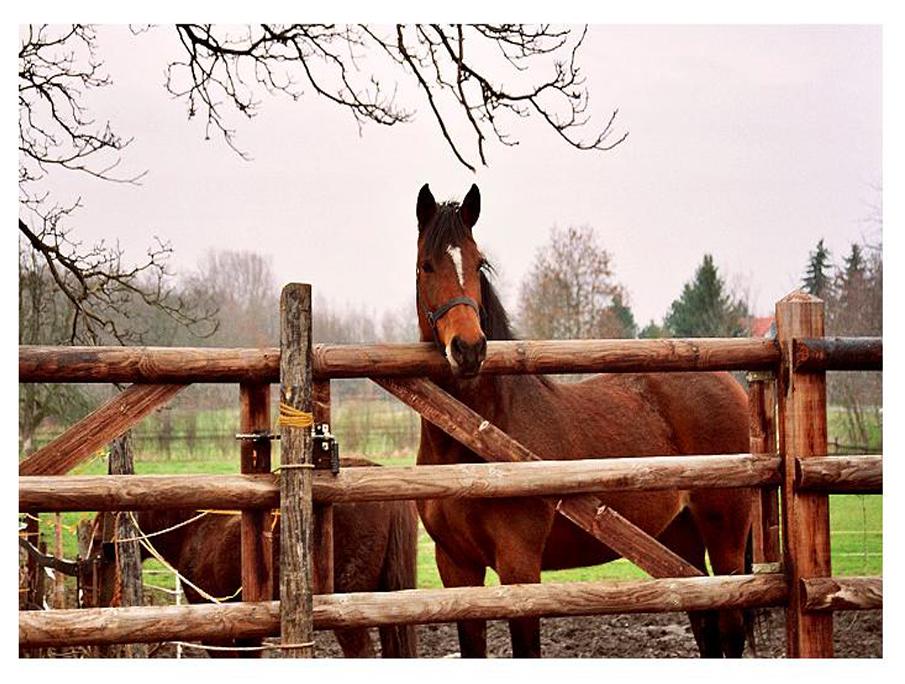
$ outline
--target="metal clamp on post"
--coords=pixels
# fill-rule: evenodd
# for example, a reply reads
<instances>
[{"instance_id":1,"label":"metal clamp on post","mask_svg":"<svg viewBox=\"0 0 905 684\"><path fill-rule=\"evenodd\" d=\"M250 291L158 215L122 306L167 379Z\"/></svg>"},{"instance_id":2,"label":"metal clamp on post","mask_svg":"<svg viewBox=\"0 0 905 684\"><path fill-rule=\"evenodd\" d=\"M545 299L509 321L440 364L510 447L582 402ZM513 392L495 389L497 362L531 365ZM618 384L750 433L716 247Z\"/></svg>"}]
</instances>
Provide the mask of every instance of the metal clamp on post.
<instances>
[{"instance_id":1,"label":"metal clamp on post","mask_svg":"<svg viewBox=\"0 0 905 684\"><path fill-rule=\"evenodd\" d=\"M314 426L313 436L313 458L315 469L321 470L325 470L329 469L334 475L338 474L340 466L339 455L339 446L334 436L330 431L330 426L326 423L319 423Z\"/></svg>"},{"instance_id":2,"label":"metal clamp on post","mask_svg":"<svg viewBox=\"0 0 905 684\"><path fill-rule=\"evenodd\" d=\"M265 430L261 430L250 433L235 433L235 440L259 441L270 440L280 440L280 435Z\"/></svg>"}]
</instances>

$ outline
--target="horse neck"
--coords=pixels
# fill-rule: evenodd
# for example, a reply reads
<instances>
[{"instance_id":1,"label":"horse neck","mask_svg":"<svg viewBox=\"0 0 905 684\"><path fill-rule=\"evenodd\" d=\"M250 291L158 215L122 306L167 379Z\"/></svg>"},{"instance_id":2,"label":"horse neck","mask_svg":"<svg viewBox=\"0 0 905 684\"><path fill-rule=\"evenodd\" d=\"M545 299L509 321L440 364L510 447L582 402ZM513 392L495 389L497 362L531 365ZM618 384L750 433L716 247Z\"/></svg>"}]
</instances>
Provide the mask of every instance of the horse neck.
<instances>
[{"instance_id":1,"label":"horse neck","mask_svg":"<svg viewBox=\"0 0 905 684\"><path fill-rule=\"evenodd\" d=\"M476 379L467 381L448 379L437 381L439 386L495 426L506 432L510 431L515 398L531 397L533 401L544 404L550 389L549 383L536 376L524 375L479 375ZM441 433L445 436L440 429L422 419L423 427L439 437Z\"/></svg>"}]
</instances>

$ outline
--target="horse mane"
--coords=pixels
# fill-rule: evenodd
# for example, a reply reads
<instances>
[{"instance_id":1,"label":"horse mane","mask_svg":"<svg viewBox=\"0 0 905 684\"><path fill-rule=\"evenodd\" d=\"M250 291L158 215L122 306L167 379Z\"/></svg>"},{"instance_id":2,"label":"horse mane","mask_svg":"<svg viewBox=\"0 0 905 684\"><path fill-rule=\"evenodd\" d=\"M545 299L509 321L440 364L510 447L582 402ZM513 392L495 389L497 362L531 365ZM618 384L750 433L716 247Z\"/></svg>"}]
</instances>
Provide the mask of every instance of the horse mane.
<instances>
[{"instance_id":1,"label":"horse mane","mask_svg":"<svg viewBox=\"0 0 905 684\"><path fill-rule=\"evenodd\" d=\"M434 219L422 228L421 235L425 252L429 258L435 259L441 257L449 247L460 247L465 240L471 236L471 232L461 219L458 211L460 204L454 201L447 201L438 205ZM480 281L482 305L480 313L481 319L481 326L488 340L513 340L514 336L508 314L502 304L498 294L490 279L494 271L493 266L485 258L481 267Z\"/></svg>"},{"instance_id":2,"label":"horse mane","mask_svg":"<svg viewBox=\"0 0 905 684\"><path fill-rule=\"evenodd\" d=\"M515 338L508 315L503 306L496 291L487 274L493 272L492 266L487 262L480 272L480 280L482 304L480 313L482 330L488 340L511 340Z\"/></svg>"}]
</instances>

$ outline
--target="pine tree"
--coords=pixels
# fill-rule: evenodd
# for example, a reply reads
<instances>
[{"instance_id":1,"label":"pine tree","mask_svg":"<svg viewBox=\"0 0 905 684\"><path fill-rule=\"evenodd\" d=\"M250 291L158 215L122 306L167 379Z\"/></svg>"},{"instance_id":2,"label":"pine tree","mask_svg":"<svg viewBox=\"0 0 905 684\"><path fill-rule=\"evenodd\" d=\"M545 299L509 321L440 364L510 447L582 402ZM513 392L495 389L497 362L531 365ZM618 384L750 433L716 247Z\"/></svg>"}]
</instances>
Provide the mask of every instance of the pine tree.
<instances>
[{"instance_id":1,"label":"pine tree","mask_svg":"<svg viewBox=\"0 0 905 684\"><path fill-rule=\"evenodd\" d=\"M725 284L714 265L712 255L705 254L702 263L695 272L694 279L684 285L681 297L673 302L664 321L664 327L671 337L709 337L740 336L745 334L745 320L747 316L747 307L743 301L735 298L725 290Z\"/></svg>"},{"instance_id":2,"label":"pine tree","mask_svg":"<svg viewBox=\"0 0 905 684\"><path fill-rule=\"evenodd\" d=\"M822 299L826 299L831 293L831 278L828 272L831 267L829 249L825 247L823 237L818 242L815 250L810 253L808 263L803 281L805 291Z\"/></svg>"},{"instance_id":3,"label":"pine tree","mask_svg":"<svg viewBox=\"0 0 905 684\"><path fill-rule=\"evenodd\" d=\"M638 332L638 328L633 313L630 308L624 301L623 294L620 292L615 294L610 308L619 324L622 331L621 337L634 338Z\"/></svg>"},{"instance_id":4,"label":"pine tree","mask_svg":"<svg viewBox=\"0 0 905 684\"><path fill-rule=\"evenodd\" d=\"M642 328L638 334L638 337L642 339L656 339L663 338L668 336L668 331L658 324L652 319L649 323Z\"/></svg>"}]
</instances>

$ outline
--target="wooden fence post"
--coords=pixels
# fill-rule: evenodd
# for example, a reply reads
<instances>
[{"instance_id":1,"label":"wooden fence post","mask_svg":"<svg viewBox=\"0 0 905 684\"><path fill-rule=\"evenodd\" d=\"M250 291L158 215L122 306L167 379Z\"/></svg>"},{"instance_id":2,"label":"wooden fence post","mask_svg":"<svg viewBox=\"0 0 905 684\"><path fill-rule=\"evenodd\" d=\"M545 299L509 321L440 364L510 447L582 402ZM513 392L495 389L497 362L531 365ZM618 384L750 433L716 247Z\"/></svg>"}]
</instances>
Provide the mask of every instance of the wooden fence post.
<instances>
[{"instance_id":1,"label":"wooden fence post","mask_svg":"<svg viewBox=\"0 0 905 684\"><path fill-rule=\"evenodd\" d=\"M749 449L752 454L776 454L776 399L775 376L772 372L760 371L748 373L747 377L748 383L750 444ZM761 488L755 503L755 516L752 530L753 542L753 561L755 565L768 566L770 571L777 572L781 556L779 530L779 505L778 488L774 486Z\"/></svg>"},{"instance_id":2,"label":"wooden fence post","mask_svg":"<svg viewBox=\"0 0 905 684\"><path fill-rule=\"evenodd\" d=\"M313 509L313 588L315 593L320 594L334 593L334 568L333 505L329 503L316 503ZM329 380L313 382L313 412L315 424L331 424L331 388Z\"/></svg>"},{"instance_id":3,"label":"wooden fence post","mask_svg":"<svg viewBox=\"0 0 905 684\"><path fill-rule=\"evenodd\" d=\"M789 600L786 611L787 657L833 657L833 612L807 612L805 608L803 579L831 577L829 525L829 499L825 493L798 492L795 487L796 461L826 454L827 441L825 371L797 371L793 364L793 339L824 337L824 305L822 300L802 292L793 292L776 304L777 338L781 345L782 353L779 380L780 451L784 473L782 501L784 568L789 585Z\"/></svg>"},{"instance_id":4,"label":"wooden fence post","mask_svg":"<svg viewBox=\"0 0 905 684\"><path fill-rule=\"evenodd\" d=\"M271 536L272 513L268 510L242 510L240 528L242 600L248 602L272 600L273 596L273 562ZM242 474L254 474L269 473L271 469L270 416L270 385L265 383L240 383L239 389L240 403L240 450ZM261 639L251 639L238 642L240 646L260 646ZM251 657L257 657L261 654L256 651L242 653ZM261 433L261 438L251 437Z\"/></svg>"},{"instance_id":5,"label":"wooden fence post","mask_svg":"<svg viewBox=\"0 0 905 684\"><path fill-rule=\"evenodd\" d=\"M115 545L115 580L119 586L114 588L114 596L118 594L119 598L118 605L122 607L139 606L143 605L142 569L139 541L120 542L119 539L130 539L136 537L137 531L126 513L118 513L115 519L114 541ZM130 431L111 441L108 463L108 475L134 474L134 464ZM148 658L147 645L142 643L125 644L122 648L112 647L103 654L107 657Z\"/></svg>"},{"instance_id":6,"label":"wooden fence post","mask_svg":"<svg viewBox=\"0 0 905 684\"><path fill-rule=\"evenodd\" d=\"M311 290L310 285L291 283L282 289L280 309L281 337L280 375L281 379L280 419L281 429L280 522L280 602L281 636L284 657L313 657L314 649L311 546L312 538L312 477L313 473L312 432Z\"/></svg>"},{"instance_id":7,"label":"wooden fence post","mask_svg":"<svg viewBox=\"0 0 905 684\"><path fill-rule=\"evenodd\" d=\"M241 474L269 473L271 469L271 442L268 434L270 429L270 388L269 384L241 383L239 387L240 401L240 432ZM242 601L264 601L273 598L271 558L265 536L270 531L272 514L266 510L243 510L241 529ZM259 433L263 435L259 440L250 436Z\"/></svg>"}]
</instances>

